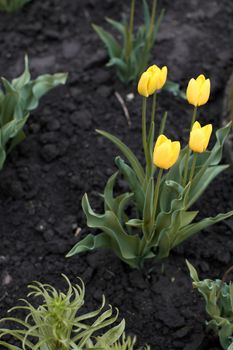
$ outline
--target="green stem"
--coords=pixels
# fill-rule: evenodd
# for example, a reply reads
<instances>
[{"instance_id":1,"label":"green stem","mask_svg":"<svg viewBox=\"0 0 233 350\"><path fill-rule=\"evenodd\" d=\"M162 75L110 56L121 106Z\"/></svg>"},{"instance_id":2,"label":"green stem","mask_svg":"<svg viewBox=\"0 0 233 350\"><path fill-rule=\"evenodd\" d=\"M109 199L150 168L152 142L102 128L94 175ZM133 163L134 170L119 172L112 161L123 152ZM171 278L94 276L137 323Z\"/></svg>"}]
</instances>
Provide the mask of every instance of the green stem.
<instances>
[{"instance_id":1,"label":"green stem","mask_svg":"<svg viewBox=\"0 0 233 350\"><path fill-rule=\"evenodd\" d=\"M184 174L183 180L182 183L183 187L187 186L186 185L188 173L188 164L189 162L190 150L188 146L187 149L185 157ZM191 132L193 125L196 119L197 113L197 108L195 105L193 112L190 128L190 132Z\"/></svg>"},{"instance_id":2,"label":"green stem","mask_svg":"<svg viewBox=\"0 0 233 350\"><path fill-rule=\"evenodd\" d=\"M133 33L134 24L135 6L135 0L131 0L130 14L129 27L127 33L127 37L126 54L126 61L128 61L131 54L132 49Z\"/></svg>"},{"instance_id":3,"label":"green stem","mask_svg":"<svg viewBox=\"0 0 233 350\"><path fill-rule=\"evenodd\" d=\"M155 217L157 210L158 204L159 192L161 180L163 172L163 169L160 168L157 179L154 195L154 201L153 205L154 205L153 217Z\"/></svg>"},{"instance_id":4,"label":"green stem","mask_svg":"<svg viewBox=\"0 0 233 350\"><path fill-rule=\"evenodd\" d=\"M145 97L143 97L142 114L142 141L144 152L145 157L146 161L146 165L148 165L149 158L148 155L148 150L147 137L146 122L147 104L147 98Z\"/></svg>"},{"instance_id":5,"label":"green stem","mask_svg":"<svg viewBox=\"0 0 233 350\"><path fill-rule=\"evenodd\" d=\"M168 113L169 112L165 111L162 118L160 126L159 135L163 134L163 133L165 129L167 118Z\"/></svg>"},{"instance_id":6,"label":"green stem","mask_svg":"<svg viewBox=\"0 0 233 350\"><path fill-rule=\"evenodd\" d=\"M150 24L147 36L146 35L146 40L144 49L142 53L142 58L139 67L139 77L145 69L148 64L150 50L151 50L153 43L153 36L155 21L156 14L157 0L153 0L152 8L151 13Z\"/></svg>"},{"instance_id":7,"label":"green stem","mask_svg":"<svg viewBox=\"0 0 233 350\"><path fill-rule=\"evenodd\" d=\"M149 153L150 161L149 159L150 164L148 164L148 172L147 181L152 176L153 172L153 146L154 140L155 122L155 118L157 99L157 94L155 93L154 92L153 97L152 103L151 118L150 130L149 132L148 141Z\"/></svg>"},{"instance_id":8,"label":"green stem","mask_svg":"<svg viewBox=\"0 0 233 350\"><path fill-rule=\"evenodd\" d=\"M191 182L193 178L195 170L197 158L198 154L196 153L194 153L193 156L192 164L190 173L189 182Z\"/></svg>"},{"instance_id":9,"label":"green stem","mask_svg":"<svg viewBox=\"0 0 233 350\"><path fill-rule=\"evenodd\" d=\"M148 37L148 49L150 50L151 47L153 42L153 35L155 19L156 15L157 1L158 0L153 0L152 9L151 15L150 26Z\"/></svg>"},{"instance_id":10,"label":"green stem","mask_svg":"<svg viewBox=\"0 0 233 350\"><path fill-rule=\"evenodd\" d=\"M155 114L156 110L157 98L157 94L156 91L153 95L152 105L151 120L151 126L154 121L155 123Z\"/></svg>"}]
</instances>

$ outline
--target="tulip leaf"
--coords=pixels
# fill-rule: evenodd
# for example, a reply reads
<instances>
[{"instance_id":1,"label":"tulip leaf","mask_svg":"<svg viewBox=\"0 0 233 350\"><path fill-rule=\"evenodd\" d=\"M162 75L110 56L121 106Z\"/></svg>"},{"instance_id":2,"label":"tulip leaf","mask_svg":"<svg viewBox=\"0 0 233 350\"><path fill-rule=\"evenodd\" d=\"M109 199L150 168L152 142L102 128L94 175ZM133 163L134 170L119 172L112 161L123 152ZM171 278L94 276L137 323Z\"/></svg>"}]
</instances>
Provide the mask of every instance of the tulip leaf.
<instances>
[{"instance_id":1,"label":"tulip leaf","mask_svg":"<svg viewBox=\"0 0 233 350\"><path fill-rule=\"evenodd\" d=\"M68 75L64 73L60 73L52 75L43 75L34 80L31 80L27 55L25 58L25 68L23 74L10 82L4 78L1 78L3 90L0 89L0 130L1 138L0 161L0 169L2 168L6 159L6 155L9 154L16 145L24 140L25 136L23 128L29 116L30 111L34 110L39 105L39 99L51 89L61 84L65 84Z\"/></svg>"},{"instance_id":2,"label":"tulip leaf","mask_svg":"<svg viewBox=\"0 0 233 350\"><path fill-rule=\"evenodd\" d=\"M206 311L209 315L210 319L207 323L209 329L211 329L218 334L221 345L223 349L227 350L232 348L233 326L233 307L232 303L233 293L233 285L231 281L229 284L219 279L213 280L210 279L200 280L197 273L196 269L192 266L190 262L186 261L191 277L193 281L193 287L198 289L198 290L205 300Z\"/></svg>"},{"instance_id":3,"label":"tulip leaf","mask_svg":"<svg viewBox=\"0 0 233 350\"><path fill-rule=\"evenodd\" d=\"M154 216L153 218L154 210L154 180L152 177L148 183L146 191L144 207L143 212L143 227L142 225L143 233L146 239L148 242L153 234L154 222Z\"/></svg>"},{"instance_id":4,"label":"tulip leaf","mask_svg":"<svg viewBox=\"0 0 233 350\"><path fill-rule=\"evenodd\" d=\"M143 210L145 197L142 186L141 185L135 173L132 168L129 167L120 157L116 157L115 162L120 172L124 177L129 186L131 191L132 191L134 196L135 202L140 213L142 214Z\"/></svg>"},{"instance_id":5,"label":"tulip leaf","mask_svg":"<svg viewBox=\"0 0 233 350\"><path fill-rule=\"evenodd\" d=\"M151 19L150 12L148 4L146 0L143 0L143 6L144 20L146 31L149 32Z\"/></svg>"},{"instance_id":6,"label":"tulip leaf","mask_svg":"<svg viewBox=\"0 0 233 350\"><path fill-rule=\"evenodd\" d=\"M96 130L97 132L108 139L116 145L124 155L127 159L135 172L141 184L143 184L145 174L143 169L140 163L137 158L134 154L121 140L116 137L105 131L100 130Z\"/></svg>"},{"instance_id":7,"label":"tulip leaf","mask_svg":"<svg viewBox=\"0 0 233 350\"><path fill-rule=\"evenodd\" d=\"M108 23L112 25L112 27L118 31L118 32L124 36L125 34L125 28L124 24L123 24L120 22L112 19L108 17L105 18Z\"/></svg>"},{"instance_id":8,"label":"tulip leaf","mask_svg":"<svg viewBox=\"0 0 233 350\"><path fill-rule=\"evenodd\" d=\"M69 252L66 256L66 257L70 257L77 254L88 251L91 251L100 248L110 248L111 246L111 240L109 236L105 233L99 233L99 234L95 236L91 234L88 235L74 246Z\"/></svg>"},{"instance_id":9,"label":"tulip leaf","mask_svg":"<svg viewBox=\"0 0 233 350\"><path fill-rule=\"evenodd\" d=\"M127 223L126 221L126 225L142 229L143 225L143 220L137 219L133 219L129 220Z\"/></svg>"},{"instance_id":10,"label":"tulip leaf","mask_svg":"<svg viewBox=\"0 0 233 350\"><path fill-rule=\"evenodd\" d=\"M212 180L216 177L223 171L229 167L229 165L221 165L217 166L209 167L205 172L200 178L198 182L194 183L194 186L192 182L189 197L190 197L189 202L187 206L187 208L189 207L196 202L198 198L202 195L205 190L209 185Z\"/></svg>"},{"instance_id":11,"label":"tulip leaf","mask_svg":"<svg viewBox=\"0 0 233 350\"><path fill-rule=\"evenodd\" d=\"M106 31L102 28L99 26L92 24L93 28L105 45L108 51L110 58L116 57L120 57L120 54L121 50L120 46L113 36L113 35Z\"/></svg>"},{"instance_id":12,"label":"tulip leaf","mask_svg":"<svg viewBox=\"0 0 233 350\"><path fill-rule=\"evenodd\" d=\"M131 236L126 233L120 223L117 217L114 213L110 211L106 211L104 214L100 215L94 213L90 206L87 195L85 194L82 201L83 210L87 218L87 223L88 227L93 228L98 228L102 231L106 233L111 239L117 245L119 252L124 258L131 259L135 258L135 251L139 244L139 236Z\"/></svg>"},{"instance_id":13,"label":"tulip leaf","mask_svg":"<svg viewBox=\"0 0 233 350\"><path fill-rule=\"evenodd\" d=\"M210 217L202 220L200 222L191 224L181 229L177 238L174 243L174 246L176 246L194 234L218 222L226 219L232 216L233 215L233 211L230 211L230 212L222 214L218 214L218 215L214 217Z\"/></svg>"}]
</instances>

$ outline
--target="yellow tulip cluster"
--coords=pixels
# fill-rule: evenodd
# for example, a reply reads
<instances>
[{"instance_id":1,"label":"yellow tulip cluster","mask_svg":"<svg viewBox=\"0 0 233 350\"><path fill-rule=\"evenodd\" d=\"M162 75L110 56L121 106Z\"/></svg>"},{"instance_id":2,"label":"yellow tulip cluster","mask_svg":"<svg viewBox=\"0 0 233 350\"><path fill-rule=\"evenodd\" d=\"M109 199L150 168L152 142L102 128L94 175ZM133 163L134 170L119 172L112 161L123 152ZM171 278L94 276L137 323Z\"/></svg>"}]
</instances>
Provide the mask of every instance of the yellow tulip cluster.
<instances>
[{"instance_id":1,"label":"yellow tulip cluster","mask_svg":"<svg viewBox=\"0 0 233 350\"><path fill-rule=\"evenodd\" d=\"M179 157L180 151L180 141L172 141L162 134L161 134L156 141L153 154L153 164L159 168L167 170L174 165ZM166 66L160 68L155 65L150 67L142 74L138 84L138 93L146 98L154 94L166 84L168 70ZM205 104L206 104L209 99L210 93L210 79L206 79L204 75L202 74L195 79L193 78L189 81L186 93L187 101L196 108ZM191 126L189 141L189 149L196 153L200 153L205 152L208 146L212 131L212 126L210 123L202 128L199 122L194 122Z\"/></svg>"}]
</instances>

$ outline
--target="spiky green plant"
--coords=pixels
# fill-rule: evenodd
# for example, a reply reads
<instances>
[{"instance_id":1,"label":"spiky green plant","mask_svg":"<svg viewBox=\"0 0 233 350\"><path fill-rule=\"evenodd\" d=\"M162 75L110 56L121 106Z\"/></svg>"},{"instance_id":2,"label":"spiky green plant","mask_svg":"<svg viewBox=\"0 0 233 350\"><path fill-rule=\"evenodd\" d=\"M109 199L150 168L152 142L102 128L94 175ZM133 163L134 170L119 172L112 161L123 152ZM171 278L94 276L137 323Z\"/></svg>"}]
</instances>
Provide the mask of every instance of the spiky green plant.
<instances>
[{"instance_id":1,"label":"spiky green plant","mask_svg":"<svg viewBox=\"0 0 233 350\"><path fill-rule=\"evenodd\" d=\"M33 0L0 0L0 11L11 12L17 11L17 10L21 8L27 3Z\"/></svg>"},{"instance_id":2,"label":"spiky green plant","mask_svg":"<svg viewBox=\"0 0 233 350\"><path fill-rule=\"evenodd\" d=\"M68 289L66 293L57 290L49 284L44 284L35 282L27 287L32 290L27 297L39 298L40 303L39 306L35 306L26 299L21 299L24 305L13 307L9 312L16 310L25 311L26 315L24 320L14 317L3 318L0 322L2 325L10 323L13 327L9 328L4 327L0 329L0 345L6 349L11 350L69 350L96 349L133 350L136 339L124 336L125 322L124 318L117 326L109 327L117 321L119 312L116 308L114 313L111 304L106 308L104 295L103 297L102 304L97 310L85 313L81 310L84 305L85 288L81 279L79 284L72 285L67 277L63 275L68 285ZM16 346L9 343L4 340L5 336L11 336L19 342L21 346Z\"/></svg>"}]
</instances>

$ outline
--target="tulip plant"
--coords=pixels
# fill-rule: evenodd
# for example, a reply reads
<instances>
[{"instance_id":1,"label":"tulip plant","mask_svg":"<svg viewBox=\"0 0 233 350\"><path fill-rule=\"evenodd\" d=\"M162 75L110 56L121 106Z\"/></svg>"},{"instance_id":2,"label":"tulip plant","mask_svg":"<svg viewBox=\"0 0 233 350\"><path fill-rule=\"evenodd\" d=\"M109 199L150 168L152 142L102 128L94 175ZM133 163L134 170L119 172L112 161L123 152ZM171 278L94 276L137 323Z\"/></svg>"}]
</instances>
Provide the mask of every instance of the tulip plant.
<instances>
[{"instance_id":1,"label":"tulip plant","mask_svg":"<svg viewBox=\"0 0 233 350\"><path fill-rule=\"evenodd\" d=\"M59 73L51 75L40 75L36 80L31 80L27 56L25 59L25 69L22 75L10 82L4 78L1 79L3 89L0 88L0 169L2 169L8 153L19 143L25 138L23 128L29 117L30 112L37 108L39 103L40 98L53 88L61 84L65 84L68 75L64 73Z\"/></svg>"},{"instance_id":2,"label":"tulip plant","mask_svg":"<svg viewBox=\"0 0 233 350\"><path fill-rule=\"evenodd\" d=\"M0 0L0 11L13 12L19 9L25 5L27 3L31 1L32 0Z\"/></svg>"},{"instance_id":3,"label":"tulip plant","mask_svg":"<svg viewBox=\"0 0 233 350\"><path fill-rule=\"evenodd\" d=\"M125 19L122 21L116 21L109 18L106 19L109 24L122 36L123 41L122 45L115 39L113 35L97 25L93 25L93 27L107 48L110 59L107 66L114 66L116 69L118 77L122 82L127 83L131 81L135 81L147 65L150 55L151 49L153 48L160 23L163 17L163 10L157 18L156 13L156 0L153 0L151 12L150 11L146 0L143 0L144 25L140 26L136 34L134 36L134 21L136 0L131 0L130 17L129 22Z\"/></svg>"},{"instance_id":4,"label":"tulip plant","mask_svg":"<svg viewBox=\"0 0 233 350\"><path fill-rule=\"evenodd\" d=\"M118 156L115 161L118 171L109 178L102 197L104 202L104 214L95 214L90 205L86 193L82 200L82 206L87 219L87 225L91 228L99 229L100 233L96 235L90 234L76 244L67 256L71 256L78 253L104 247L112 249L118 257L132 267L141 268L146 260L152 258L157 260L167 257L172 249L199 231L209 226L233 215L233 211L193 222L199 211L190 209L215 177L228 167L228 165L219 165L222 157L223 146L230 129L230 124L216 131L216 142L211 151L206 150L212 131L212 125L201 126L196 120L197 116L197 108L208 101L210 92L210 81L201 75L196 79L191 79L187 89L187 100L194 108L190 131L189 144L182 149L179 141L172 141L163 134L166 120L166 112L162 120L158 137L154 147L156 103L157 93L166 84L167 74L167 67L160 68L154 65L142 74L138 86L138 93L143 96L142 109L142 142L145 158L145 167L141 164L136 156L121 140L105 131L97 130L97 132L113 142L123 154L127 162ZM129 192L114 196L114 187L116 180L120 174L128 184ZM147 129L147 122L148 114L147 101L152 95L152 106L149 129Z\"/></svg>"},{"instance_id":5,"label":"tulip plant","mask_svg":"<svg viewBox=\"0 0 233 350\"><path fill-rule=\"evenodd\" d=\"M82 350L87 349L110 350L131 350L135 349L136 338L126 337L124 333L125 325L124 318L118 325L112 326L117 320L119 312L116 308L115 315L111 306L106 307L104 295L100 309L85 313L81 310L84 305L85 290L83 282L80 280L80 285L72 285L67 277L63 275L68 285L67 293L56 290L52 285L36 282L28 287L32 290L27 296L39 299L39 305L35 306L27 300L22 299L23 305L12 308L9 312L16 310L22 310L26 311L26 315L25 320L12 317L5 318L0 320L0 337L0 346L10 350ZM21 347L15 346L3 340L7 336L11 336L21 344ZM2 327L7 323L12 324L11 328ZM144 350L150 350L149 345Z\"/></svg>"},{"instance_id":6,"label":"tulip plant","mask_svg":"<svg viewBox=\"0 0 233 350\"><path fill-rule=\"evenodd\" d=\"M214 280L207 279L200 281L196 269L187 261L186 261L189 269L190 275L193 281L193 287L199 289L197 290L201 293L205 300L206 306L206 311L212 320L207 322L208 328L212 329L218 334L220 341L221 345L224 350L233 350L233 283L226 283L224 277L222 280L218 279Z\"/></svg>"}]
</instances>

